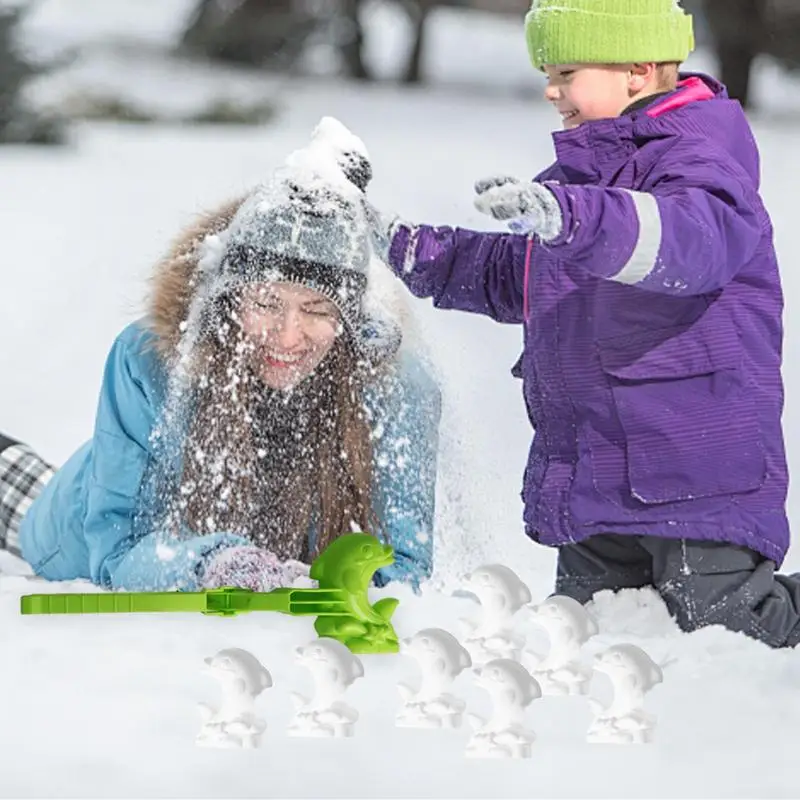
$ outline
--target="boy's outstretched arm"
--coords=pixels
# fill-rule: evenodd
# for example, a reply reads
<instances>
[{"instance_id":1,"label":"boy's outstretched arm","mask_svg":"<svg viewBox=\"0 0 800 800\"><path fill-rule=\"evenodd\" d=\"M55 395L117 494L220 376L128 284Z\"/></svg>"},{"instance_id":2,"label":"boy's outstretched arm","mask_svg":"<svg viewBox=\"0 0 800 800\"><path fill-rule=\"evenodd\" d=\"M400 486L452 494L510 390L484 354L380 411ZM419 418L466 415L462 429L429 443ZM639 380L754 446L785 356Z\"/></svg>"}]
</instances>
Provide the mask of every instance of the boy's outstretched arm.
<instances>
[{"instance_id":1,"label":"boy's outstretched arm","mask_svg":"<svg viewBox=\"0 0 800 800\"><path fill-rule=\"evenodd\" d=\"M511 219L509 195L516 195L518 206L512 217L522 221L530 213L528 230L541 236L543 246L559 258L578 264L598 277L669 295L698 295L716 291L731 281L740 269L752 259L763 237L757 192L744 174L723 159L700 162L688 153L682 155L675 146L670 166L654 177L648 192L593 186L519 183L490 188L475 201L480 209L499 219ZM539 205L547 205L545 193L556 200L561 213L561 226L557 235L544 231Z\"/></svg>"},{"instance_id":2,"label":"boy's outstretched arm","mask_svg":"<svg viewBox=\"0 0 800 800\"><path fill-rule=\"evenodd\" d=\"M382 257L413 294L420 298L431 297L436 307L482 314L502 323L519 324L524 320L524 277L528 238L520 235L479 232L445 226L413 225L398 221L385 229Z\"/></svg>"}]
</instances>

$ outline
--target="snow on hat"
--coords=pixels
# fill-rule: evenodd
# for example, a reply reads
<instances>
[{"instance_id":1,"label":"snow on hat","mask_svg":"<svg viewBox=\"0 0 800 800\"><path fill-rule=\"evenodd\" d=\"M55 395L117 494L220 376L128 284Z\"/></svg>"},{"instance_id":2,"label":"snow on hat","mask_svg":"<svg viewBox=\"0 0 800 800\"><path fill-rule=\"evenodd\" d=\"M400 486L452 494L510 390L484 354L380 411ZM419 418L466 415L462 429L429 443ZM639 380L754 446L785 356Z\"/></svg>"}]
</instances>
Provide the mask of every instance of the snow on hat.
<instances>
[{"instance_id":1,"label":"snow on hat","mask_svg":"<svg viewBox=\"0 0 800 800\"><path fill-rule=\"evenodd\" d=\"M646 62L684 62L694 47L693 18L681 8L677 0L534 0L525 20L526 41L531 61L538 70L545 65L587 63L612 64Z\"/></svg>"},{"instance_id":2,"label":"snow on hat","mask_svg":"<svg viewBox=\"0 0 800 800\"><path fill-rule=\"evenodd\" d=\"M292 154L270 182L256 188L240 207L227 231L223 270L247 281L280 281L300 284L319 292L336 304L348 329L362 354L381 360L395 351L400 344L400 331L397 325L370 312L367 294L370 288L373 257L369 221L364 202L364 192L373 174L364 144L335 119L325 117L316 128L309 146Z\"/></svg>"}]
</instances>

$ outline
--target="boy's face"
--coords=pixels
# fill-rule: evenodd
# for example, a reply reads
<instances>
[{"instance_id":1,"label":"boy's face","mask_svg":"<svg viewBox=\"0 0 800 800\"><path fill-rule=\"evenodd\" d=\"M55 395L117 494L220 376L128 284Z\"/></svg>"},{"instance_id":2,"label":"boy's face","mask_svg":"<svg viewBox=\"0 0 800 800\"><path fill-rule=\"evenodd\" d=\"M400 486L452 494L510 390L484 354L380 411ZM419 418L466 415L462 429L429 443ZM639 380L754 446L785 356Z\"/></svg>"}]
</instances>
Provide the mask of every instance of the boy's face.
<instances>
[{"instance_id":1,"label":"boy's face","mask_svg":"<svg viewBox=\"0 0 800 800\"><path fill-rule=\"evenodd\" d=\"M618 117L645 85L638 74L637 65L605 65L564 64L544 66L549 81L545 91L545 98L550 101L561 115L564 128L568 130L588 121Z\"/></svg>"}]
</instances>

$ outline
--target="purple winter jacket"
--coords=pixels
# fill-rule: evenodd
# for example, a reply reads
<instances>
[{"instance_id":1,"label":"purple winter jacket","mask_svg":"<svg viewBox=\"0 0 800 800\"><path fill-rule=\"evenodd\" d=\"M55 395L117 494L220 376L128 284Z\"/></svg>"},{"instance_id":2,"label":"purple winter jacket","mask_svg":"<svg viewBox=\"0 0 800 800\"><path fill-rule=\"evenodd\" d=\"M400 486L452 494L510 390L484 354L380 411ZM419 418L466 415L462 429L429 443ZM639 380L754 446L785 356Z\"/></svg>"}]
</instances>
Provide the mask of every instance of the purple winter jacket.
<instances>
[{"instance_id":1,"label":"purple winter jacket","mask_svg":"<svg viewBox=\"0 0 800 800\"><path fill-rule=\"evenodd\" d=\"M524 324L524 353L512 372L523 379L524 399L535 432L524 477L525 530L534 541L557 546L605 532L722 541L753 548L780 565L788 549L789 533L785 506L788 478L781 422L783 391L781 376L783 300L770 220L759 196L759 157L755 140L739 104L711 77L684 75L677 90L630 114L554 133L557 162L536 179L548 182L565 214L563 235L547 244L522 236L426 226L400 226L391 241L390 265L415 296L432 297L435 306L484 314L501 323Z\"/></svg>"}]
</instances>

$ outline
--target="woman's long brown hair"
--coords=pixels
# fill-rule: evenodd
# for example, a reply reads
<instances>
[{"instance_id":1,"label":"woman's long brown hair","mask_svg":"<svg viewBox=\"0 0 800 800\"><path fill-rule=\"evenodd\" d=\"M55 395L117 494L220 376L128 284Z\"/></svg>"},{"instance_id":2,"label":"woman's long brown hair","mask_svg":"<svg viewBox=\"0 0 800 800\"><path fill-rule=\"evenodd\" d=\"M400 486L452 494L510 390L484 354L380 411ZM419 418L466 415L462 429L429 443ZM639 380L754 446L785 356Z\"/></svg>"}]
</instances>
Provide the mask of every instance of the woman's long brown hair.
<instances>
[{"instance_id":1,"label":"woman's long brown hair","mask_svg":"<svg viewBox=\"0 0 800 800\"><path fill-rule=\"evenodd\" d=\"M381 535L372 497L372 445L363 403L366 372L360 364L348 333L341 334L314 374L294 389L289 402L290 424L288 434L270 430L271 419L281 419L282 394L266 390L251 366L254 355L234 314L227 314L227 335L221 337L218 330L210 330L199 350L195 371L198 396L184 449L181 489L187 525L198 533L224 531L244 535L282 558L311 559L337 537L356 528ZM312 527L316 533L313 550L308 548L308 536Z\"/></svg>"}]
</instances>

